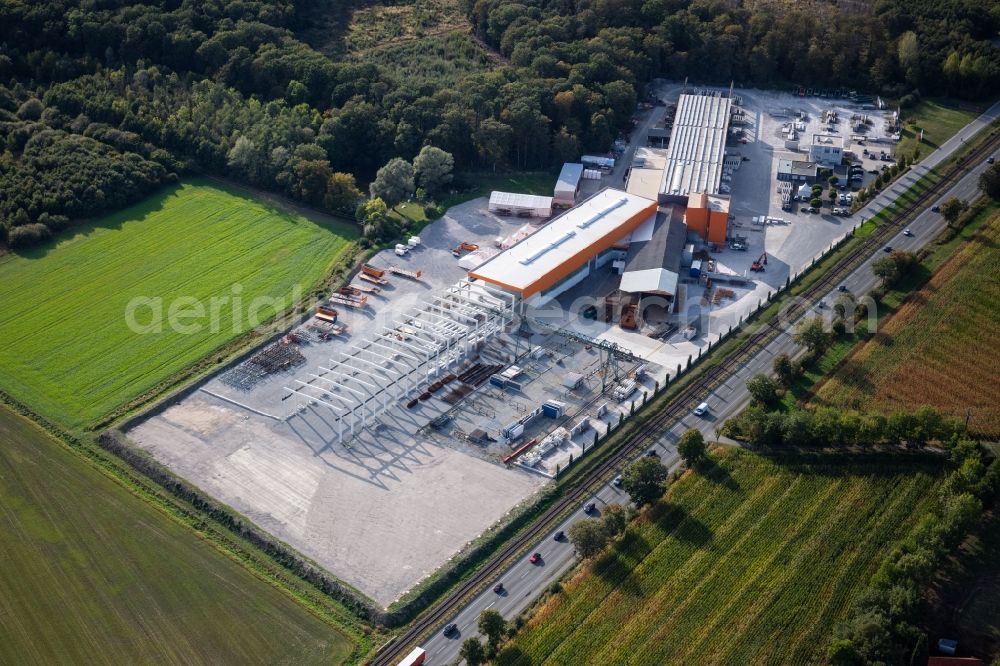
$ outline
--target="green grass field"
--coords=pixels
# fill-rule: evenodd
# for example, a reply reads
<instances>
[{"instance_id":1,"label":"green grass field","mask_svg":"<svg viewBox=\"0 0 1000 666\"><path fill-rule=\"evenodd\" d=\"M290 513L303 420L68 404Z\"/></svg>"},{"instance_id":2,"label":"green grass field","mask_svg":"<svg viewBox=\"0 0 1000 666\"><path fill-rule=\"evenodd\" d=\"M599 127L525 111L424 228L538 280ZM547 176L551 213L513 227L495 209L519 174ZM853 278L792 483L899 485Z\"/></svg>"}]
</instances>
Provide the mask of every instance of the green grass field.
<instances>
[{"instance_id":1,"label":"green grass field","mask_svg":"<svg viewBox=\"0 0 1000 666\"><path fill-rule=\"evenodd\" d=\"M884 413L925 404L934 406L955 417L968 418L971 431L992 439L1000 433L1000 410L995 397L1000 391L1000 362L995 354L983 352L982 342L1000 337L1000 281L985 277L1000 274L1000 255L996 250L1000 237L1000 215L990 211L991 218L953 255L939 267L926 285L908 297L887 320L879 322L878 334L856 348L835 373L817 387L811 403L855 409L874 409Z\"/></svg>"},{"instance_id":2,"label":"green grass field","mask_svg":"<svg viewBox=\"0 0 1000 666\"><path fill-rule=\"evenodd\" d=\"M800 664L821 662L834 625L844 617L852 600L862 591L892 543L907 533L915 517L923 513L939 480L933 464L810 456L774 462L742 450L725 450L705 474L689 474L673 486L668 499L632 525L617 545L577 575L543 605L497 662L506 666L534 664Z\"/></svg>"},{"instance_id":3,"label":"green grass field","mask_svg":"<svg viewBox=\"0 0 1000 666\"><path fill-rule=\"evenodd\" d=\"M903 110L904 126L901 140L896 147L896 154L910 154L916 146L921 145L921 156L927 156L979 115L975 111L957 108L935 100L923 99L911 108ZM920 129L924 129L924 142L919 144Z\"/></svg>"},{"instance_id":4,"label":"green grass field","mask_svg":"<svg viewBox=\"0 0 1000 666\"><path fill-rule=\"evenodd\" d=\"M324 226L205 181L195 181L166 190L139 204L77 229L56 243L28 253L0 257L0 388L41 414L71 428L87 425L250 329L248 309L257 295L289 300L295 288L301 288L304 296L350 248L355 231L351 226ZM162 298L163 332L138 334L126 323L126 309L133 297ZM183 297L201 304L206 316L178 322L201 324L200 330L188 335L169 326L169 307ZM211 297L230 297L218 308L217 331L211 325ZM151 307L138 308L135 320L144 326L153 320ZM273 314L273 307L260 309L261 320ZM242 301L242 308L233 309L237 295Z\"/></svg>"},{"instance_id":5,"label":"green grass field","mask_svg":"<svg viewBox=\"0 0 1000 666\"><path fill-rule=\"evenodd\" d=\"M100 473L27 420L0 407L0 573L0 664L153 664L342 663L354 649L354 639L316 617L274 587L258 579L184 527Z\"/></svg>"}]
</instances>

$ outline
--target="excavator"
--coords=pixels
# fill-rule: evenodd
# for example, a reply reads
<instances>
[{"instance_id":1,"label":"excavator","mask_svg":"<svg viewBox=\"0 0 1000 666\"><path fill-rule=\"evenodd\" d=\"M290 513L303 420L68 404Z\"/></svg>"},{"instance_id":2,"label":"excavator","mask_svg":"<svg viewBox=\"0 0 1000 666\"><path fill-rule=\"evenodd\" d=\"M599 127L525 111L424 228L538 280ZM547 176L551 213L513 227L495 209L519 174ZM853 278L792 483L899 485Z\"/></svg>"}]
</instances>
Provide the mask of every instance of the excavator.
<instances>
[{"instance_id":1,"label":"excavator","mask_svg":"<svg viewBox=\"0 0 1000 666\"><path fill-rule=\"evenodd\" d=\"M754 272L763 272L766 270L767 260L767 255L765 251L760 257L751 264L750 270Z\"/></svg>"}]
</instances>

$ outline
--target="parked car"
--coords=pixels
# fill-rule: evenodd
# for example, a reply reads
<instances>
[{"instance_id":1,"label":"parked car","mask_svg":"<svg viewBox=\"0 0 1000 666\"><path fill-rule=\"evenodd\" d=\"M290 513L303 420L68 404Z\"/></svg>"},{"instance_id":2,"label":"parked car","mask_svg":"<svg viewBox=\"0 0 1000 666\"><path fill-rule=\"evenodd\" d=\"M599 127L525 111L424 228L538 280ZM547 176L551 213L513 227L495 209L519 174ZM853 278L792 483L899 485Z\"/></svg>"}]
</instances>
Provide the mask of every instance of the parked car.
<instances>
[{"instance_id":1,"label":"parked car","mask_svg":"<svg viewBox=\"0 0 1000 666\"><path fill-rule=\"evenodd\" d=\"M542 561L542 557L540 553L536 552L531 555L528 561L532 564L538 564Z\"/></svg>"}]
</instances>

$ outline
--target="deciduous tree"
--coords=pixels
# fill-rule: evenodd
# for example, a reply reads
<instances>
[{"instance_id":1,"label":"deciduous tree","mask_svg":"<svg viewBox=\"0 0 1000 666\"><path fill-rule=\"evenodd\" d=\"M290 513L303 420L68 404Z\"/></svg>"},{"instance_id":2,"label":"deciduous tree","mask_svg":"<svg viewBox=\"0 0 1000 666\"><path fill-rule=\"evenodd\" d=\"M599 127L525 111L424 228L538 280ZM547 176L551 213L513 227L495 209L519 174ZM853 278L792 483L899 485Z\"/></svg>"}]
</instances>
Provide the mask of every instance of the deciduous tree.
<instances>
[{"instance_id":1,"label":"deciduous tree","mask_svg":"<svg viewBox=\"0 0 1000 666\"><path fill-rule=\"evenodd\" d=\"M645 456L625 466L622 473L622 486L636 505L641 506L658 500L665 492L668 469L657 459L651 456Z\"/></svg>"}]
</instances>

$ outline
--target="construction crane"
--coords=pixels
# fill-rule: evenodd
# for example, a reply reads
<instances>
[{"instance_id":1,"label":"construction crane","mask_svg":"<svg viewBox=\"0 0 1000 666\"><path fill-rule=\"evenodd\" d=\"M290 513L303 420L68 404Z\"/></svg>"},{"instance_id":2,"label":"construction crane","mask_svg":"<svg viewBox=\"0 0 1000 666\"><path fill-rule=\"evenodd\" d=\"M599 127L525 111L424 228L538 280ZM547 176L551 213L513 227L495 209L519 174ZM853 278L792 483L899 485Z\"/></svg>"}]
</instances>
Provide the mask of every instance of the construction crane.
<instances>
[{"instance_id":1,"label":"construction crane","mask_svg":"<svg viewBox=\"0 0 1000 666\"><path fill-rule=\"evenodd\" d=\"M766 250L761 256L751 264L750 270L754 272L763 272L766 270L767 260Z\"/></svg>"}]
</instances>

